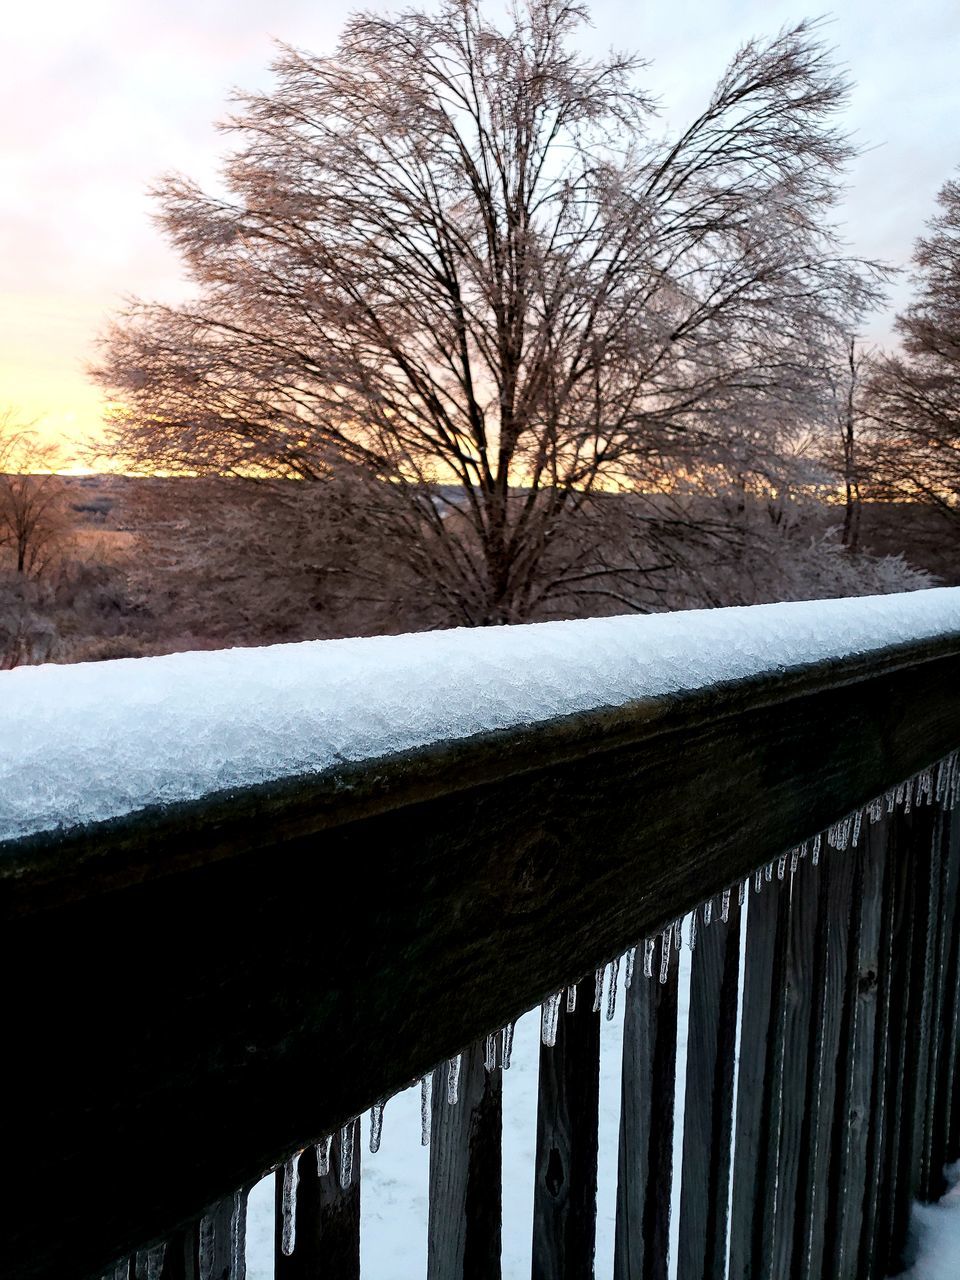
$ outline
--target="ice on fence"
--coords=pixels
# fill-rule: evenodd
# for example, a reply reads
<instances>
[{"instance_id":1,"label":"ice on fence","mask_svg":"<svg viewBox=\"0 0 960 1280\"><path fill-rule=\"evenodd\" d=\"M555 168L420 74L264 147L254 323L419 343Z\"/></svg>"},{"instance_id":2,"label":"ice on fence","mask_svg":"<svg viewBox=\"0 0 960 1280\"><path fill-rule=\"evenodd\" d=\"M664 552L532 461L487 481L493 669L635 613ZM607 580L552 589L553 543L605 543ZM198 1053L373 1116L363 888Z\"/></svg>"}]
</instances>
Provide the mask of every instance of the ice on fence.
<instances>
[{"instance_id":1,"label":"ice on fence","mask_svg":"<svg viewBox=\"0 0 960 1280\"><path fill-rule=\"evenodd\" d=\"M195 799L211 792L325 770L344 762L382 756L427 744L648 698L960 630L960 588L942 588L905 594L381 637L306 643L59 666L28 667L0 673L0 840L121 815L151 804Z\"/></svg>"}]
</instances>

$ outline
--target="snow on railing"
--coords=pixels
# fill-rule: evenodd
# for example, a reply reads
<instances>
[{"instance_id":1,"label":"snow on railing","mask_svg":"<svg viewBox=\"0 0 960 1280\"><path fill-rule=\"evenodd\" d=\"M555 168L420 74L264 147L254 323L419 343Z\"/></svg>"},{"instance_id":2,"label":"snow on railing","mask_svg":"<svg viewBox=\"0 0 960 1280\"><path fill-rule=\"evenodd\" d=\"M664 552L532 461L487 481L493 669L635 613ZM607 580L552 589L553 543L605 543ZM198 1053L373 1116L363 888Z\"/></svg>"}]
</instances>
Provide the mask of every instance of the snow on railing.
<instances>
[{"instance_id":1,"label":"snow on railing","mask_svg":"<svg viewBox=\"0 0 960 1280\"><path fill-rule=\"evenodd\" d=\"M342 763L386 756L408 749L718 684L960 631L960 588L943 588L903 594L332 641L17 669L0 674L0 840L117 817L153 804L197 799L216 791L325 771Z\"/></svg>"}]
</instances>

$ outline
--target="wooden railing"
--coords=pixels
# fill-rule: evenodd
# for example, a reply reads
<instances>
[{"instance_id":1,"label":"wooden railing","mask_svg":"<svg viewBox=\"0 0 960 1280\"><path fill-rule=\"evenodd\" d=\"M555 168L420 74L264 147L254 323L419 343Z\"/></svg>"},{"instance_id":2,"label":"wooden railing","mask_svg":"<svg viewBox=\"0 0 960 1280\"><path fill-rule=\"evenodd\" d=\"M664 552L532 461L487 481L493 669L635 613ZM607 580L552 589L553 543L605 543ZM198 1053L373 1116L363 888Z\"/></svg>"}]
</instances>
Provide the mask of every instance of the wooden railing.
<instances>
[{"instance_id":1,"label":"wooden railing","mask_svg":"<svg viewBox=\"0 0 960 1280\"><path fill-rule=\"evenodd\" d=\"M540 1084L533 1243L535 1277L591 1275L596 1184L597 970L626 999L615 1278L666 1276L677 1029L676 922L695 909L677 1274L689 1277L881 1277L901 1253L911 1199L937 1196L945 1158L960 1154L958 898L960 847L954 750L960 745L960 634L946 637L531 726L105 822L68 835L32 837L0 846L4 1116L0 1275L16 1278L241 1276L245 1188L278 1167L278 1278L359 1275L359 1154L346 1178L340 1145L357 1134L356 1116L420 1077L433 1080L429 1276L440 1278L499 1274L499 1114L505 1030L522 1012L546 1001Z\"/></svg>"}]
</instances>

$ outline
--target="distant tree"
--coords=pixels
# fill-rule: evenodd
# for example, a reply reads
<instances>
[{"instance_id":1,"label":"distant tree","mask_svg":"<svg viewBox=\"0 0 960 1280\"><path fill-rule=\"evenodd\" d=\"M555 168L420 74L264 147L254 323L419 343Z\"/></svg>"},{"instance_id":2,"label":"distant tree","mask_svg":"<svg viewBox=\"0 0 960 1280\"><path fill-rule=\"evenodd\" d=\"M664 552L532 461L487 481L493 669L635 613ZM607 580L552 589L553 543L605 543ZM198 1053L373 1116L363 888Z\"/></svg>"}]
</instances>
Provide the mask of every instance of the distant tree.
<instances>
[{"instance_id":1,"label":"distant tree","mask_svg":"<svg viewBox=\"0 0 960 1280\"><path fill-rule=\"evenodd\" d=\"M22 423L8 410L0 414L0 570L5 552L8 564L17 575L40 576L62 550L69 537L69 520L65 505L62 484L53 471L60 457L56 446L43 441L31 427Z\"/></svg>"},{"instance_id":2,"label":"distant tree","mask_svg":"<svg viewBox=\"0 0 960 1280\"><path fill-rule=\"evenodd\" d=\"M876 271L842 256L831 216L851 147L834 122L848 88L808 22L739 50L695 121L673 139L655 134L653 102L637 81L643 62L616 54L593 62L575 47L587 10L566 0L517 0L503 30L472 0L442 0L438 10L352 16L332 57L282 49L274 92L241 96L222 198L174 176L159 188L160 222L199 287L195 300L181 307L136 303L109 335L98 376L124 404L113 424L112 448L131 464L175 472L240 473L312 479L344 460L364 471L399 560L420 582L426 608L451 620L483 625L548 614L574 593L643 608L651 581L645 557L604 565L587 519L612 489L652 490L723 452L732 427L741 442L806 410L821 388L825 337L876 300Z\"/></svg>"},{"instance_id":3,"label":"distant tree","mask_svg":"<svg viewBox=\"0 0 960 1280\"><path fill-rule=\"evenodd\" d=\"M880 360L870 385L871 411L877 434L876 479L884 495L927 504L960 526L960 182L951 179L938 194L939 213L928 222L929 233L918 241L914 255L916 299L896 320L903 351Z\"/></svg>"}]
</instances>

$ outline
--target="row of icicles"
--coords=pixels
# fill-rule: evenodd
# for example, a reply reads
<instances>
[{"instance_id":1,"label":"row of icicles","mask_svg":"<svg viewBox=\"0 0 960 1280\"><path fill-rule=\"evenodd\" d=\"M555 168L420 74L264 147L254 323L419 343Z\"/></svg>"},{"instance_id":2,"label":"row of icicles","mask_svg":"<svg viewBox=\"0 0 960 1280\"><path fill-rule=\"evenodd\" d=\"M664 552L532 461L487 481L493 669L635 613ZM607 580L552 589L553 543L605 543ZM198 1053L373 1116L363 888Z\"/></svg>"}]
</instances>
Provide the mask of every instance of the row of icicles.
<instances>
[{"instance_id":1,"label":"row of icicles","mask_svg":"<svg viewBox=\"0 0 960 1280\"><path fill-rule=\"evenodd\" d=\"M900 808L907 814L914 807L938 803L952 810L960 800L960 753L954 752L931 768L927 768L760 868L751 875L704 901L688 915L687 944L692 952L700 930L717 917L726 924L734 892L742 908L752 882L755 893L760 893L766 883L795 874L803 858L818 866L824 846L841 852L858 845L865 818L873 825ZM625 990L633 983L638 955L645 978L658 977L661 984L668 982L671 955L680 951L683 943L683 916L595 971L593 1012L604 1010L608 1021L615 1017L619 974L623 968ZM449 1106L458 1103L462 1054L456 1055L421 1078L421 1142L424 1147L430 1143L432 1099L435 1073L439 1070ZM281 1251L288 1257L294 1252L298 1169L305 1147L283 1163L281 1198ZM578 986L574 983L549 996L541 1005L541 1042L546 1047L555 1046L561 1004L571 1014L576 1008ZM515 1023L510 1021L500 1032L485 1036L484 1061L487 1072L510 1067ZM339 1129L338 1183L346 1191L353 1181L354 1145L357 1129L356 1117ZM164 1256L163 1244L137 1253L134 1268L135 1280L160 1280ZM213 1280L213 1217L203 1217L200 1234L200 1280ZM369 1148L374 1155L380 1148L386 1098L370 1107ZM318 1176L327 1177L331 1170L332 1134L314 1146ZM242 1252L241 1197L236 1193L230 1238ZM128 1280L129 1263L125 1261L103 1276L103 1280ZM243 1276L242 1262L231 1274ZM660 941L659 965L655 954Z\"/></svg>"}]
</instances>

